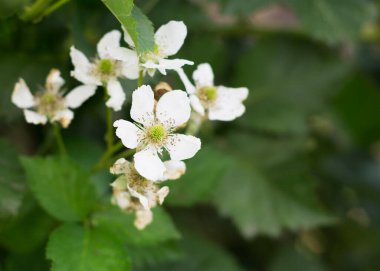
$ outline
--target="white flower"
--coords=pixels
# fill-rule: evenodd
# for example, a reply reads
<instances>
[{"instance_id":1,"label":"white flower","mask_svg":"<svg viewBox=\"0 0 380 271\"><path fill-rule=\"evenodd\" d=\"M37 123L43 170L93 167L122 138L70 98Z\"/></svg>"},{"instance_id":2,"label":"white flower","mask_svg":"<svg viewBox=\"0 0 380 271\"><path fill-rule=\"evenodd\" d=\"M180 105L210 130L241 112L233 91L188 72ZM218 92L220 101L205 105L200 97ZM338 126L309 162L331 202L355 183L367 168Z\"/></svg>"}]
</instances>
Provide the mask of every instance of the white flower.
<instances>
[{"instance_id":1,"label":"white flower","mask_svg":"<svg viewBox=\"0 0 380 271\"><path fill-rule=\"evenodd\" d=\"M166 186L159 188L156 183L145 178L138 173L134 165L123 158L116 161L110 169L111 174L122 175L114 181L111 186L118 191L128 191L132 197L137 198L144 209L149 209L156 206L157 203L161 205L169 192L169 188ZM181 161L164 161L165 169L165 177L159 181L173 180L177 179L183 175L185 171L185 164ZM123 203L117 203L122 208ZM124 195L124 203L127 201Z\"/></svg>"},{"instance_id":2,"label":"white flower","mask_svg":"<svg viewBox=\"0 0 380 271\"><path fill-rule=\"evenodd\" d=\"M143 85L133 92L131 112L131 118L138 123L137 125L125 120L118 120L114 122L114 127L117 127L116 134L127 148L133 149L137 149L134 159L136 170L144 177L150 180L157 181L164 177L165 167L159 156L165 148L170 156L171 160L179 161L191 158L197 153L201 146L201 142L198 138L187 135L173 133L175 129L188 121L190 116L191 110L188 97L185 92L179 90L175 90L165 93L159 100L155 106L154 94L150 86Z\"/></svg>"},{"instance_id":3,"label":"white flower","mask_svg":"<svg viewBox=\"0 0 380 271\"><path fill-rule=\"evenodd\" d=\"M149 210L158 204L161 205L169 192L169 188L166 186L159 188L156 183L148 180L140 175L136 170L133 164L122 158L115 162L115 164L109 169L112 174L120 175L111 185L113 188L113 195L112 202L117 205L123 210L128 211L133 211L136 213L135 226L140 229L142 229L147 225L153 221L153 213ZM180 161L168 161L163 164L165 164L167 175L167 179L163 179L162 181L169 179L175 179L180 177L184 172L185 164Z\"/></svg>"},{"instance_id":4,"label":"white flower","mask_svg":"<svg viewBox=\"0 0 380 271\"><path fill-rule=\"evenodd\" d=\"M182 69L176 69L190 96L191 107L198 113L203 116L207 113L208 119L213 120L230 121L242 115L245 111L245 106L241 103L248 97L248 89L244 87L238 88L230 88L223 86L214 86L214 75L210 65L207 62L199 65L193 74L193 78L195 85L192 84Z\"/></svg>"},{"instance_id":5,"label":"white flower","mask_svg":"<svg viewBox=\"0 0 380 271\"><path fill-rule=\"evenodd\" d=\"M47 77L44 90L33 96L24 80L21 78L15 86L11 98L13 103L20 108L24 109L25 118L28 123L37 124L45 124L48 122L60 122L65 129L70 123L73 118L74 114L70 109L74 109L78 107L95 93L96 87L87 85L77 87L64 96L60 88L64 85L64 80L60 75L60 71L56 69L52 69Z\"/></svg>"},{"instance_id":6,"label":"white flower","mask_svg":"<svg viewBox=\"0 0 380 271\"><path fill-rule=\"evenodd\" d=\"M119 77L124 77L130 79L137 79L139 70L137 54L132 50L126 48L120 47L121 32L114 30L105 34L99 42L97 46L98 57L91 63L84 54L72 46L70 51L70 55L74 66L74 71L70 74L85 85L94 86L99 86L104 85L107 89L110 98L107 100L106 105L116 111L120 111L125 99L125 94L119 81L118 80Z\"/></svg>"},{"instance_id":7,"label":"white flower","mask_svg":"<svg viewBox=\"0 0 380 271\"><path fill-rule=\"evenodd\" d=\"M187 35L187 28L185 24L181 21L171 21L166 24L161 26L155 33L155 47L154 51L148 52L140 55L140 63L143 68L144 73L148 72L149 76L153 76L157 68L162 75L166 75L166 70L174 70L180 68L185 65L191 65L195 64L191 61L182 59L167 59L167 57L171 56L176 54L182 46ZM124 28L124 39L133 49L135 46L128 32Z\"/></svg>"}]
</instances>

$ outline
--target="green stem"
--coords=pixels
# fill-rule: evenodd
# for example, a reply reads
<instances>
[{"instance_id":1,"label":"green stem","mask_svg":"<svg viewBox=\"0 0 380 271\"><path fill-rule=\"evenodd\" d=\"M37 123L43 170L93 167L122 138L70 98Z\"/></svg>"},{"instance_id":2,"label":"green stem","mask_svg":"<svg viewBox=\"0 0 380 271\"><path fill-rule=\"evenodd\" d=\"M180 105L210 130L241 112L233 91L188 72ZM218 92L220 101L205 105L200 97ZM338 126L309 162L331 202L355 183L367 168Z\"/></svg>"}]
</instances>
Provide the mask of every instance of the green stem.
<instances>
[{"instance_id":1,"label":"green stem","mask_svg":"<svg viewBox=\"0 0 380 271\"><path fill-rule=\"evenodd\" d=\"M107 107L106 111L107 125L107 131L106 138L107 146L107 150L110 150L113 146L113 133L112 116L112 109L108 107Z\"/></svg>"},{"instance_id":2,"label":"green stem","mask_svg":"<svg viewBox=\"0 0 380 271\"><path fill-rule=\"evenodd\" d=\"M22 20L29 21L38 21L39 18L40 20L41 15L43 12L49 5L52 1L53 0L37 0L30 6L26 7L24 13L20 16Z\"/></svg>"},{"instance_id":3,"label":"green stem","mask_svg":"<svg viewBox=\"0 0 380 271\"><path fill-rule=\"evenodd\" d=\"M198 114L193 112L191 115L190 121L189 122L185 133L188 135L194 135L198 134L199 130L200 130L204 119L203 118L203 117Z\"/></svg>"},{"instance_id":4,"label":"green stem","mask_svg":"<svg viewBox=\"0 0 380 271\"><path fill-rule=\"evenodd\" d=\"M129 149L125 151L113 157L112 156L112 160L116 160L115 161L120 158L128 158L134 154L135 154L135 150L134 149L132 150L133 149Z\"/></svg>"},{"instance_id":5,"label":"green stem","mask_svg":"<svg viewBox=\"0 0 380 271\"><path fill-rule=\"evenodd\" d=\"M113 133L113 123L112 110L111 108L106 106L106 123L107 129L105 137L105 139L107 146L107 153L113 146L113 140L114 142ZM104 85L105 95L105 101L107 101L109 97L107 87L106 89L106 85Z\"/></svg>"},{"instance_id":6,"label":"green stem","mask_svg":"<svg viewBox=\"0 0 380 271\"><path fill-rule=\"evenodd\" d=\"M116 144L111 148L104 153L92 170L94 172L101 170L101 169L106 167L108 165L107 163L110 158L115 153L120 150L123 146L121 142L120 142Z\"/></svg>"},{"instance_id":7,"label":"green stem","mask_svg":"<svg viewBox=\"0 0 380 271\"><path fill-rule=\"evenodd\" d=\"M60 129L60 126L58 124L54 123L53 125L54 129L54 132L56 139L59 151L60 151L61 155L67 155L67 153L63 140Z\"/></svg>"},{"instance_id":8,"label":"green stem","mask_svg":"<svg viewBox=\"0 0 380 271\"><path fill-rule=\"evenodd\" d=\"M143 71L144 70L140 70L139 72L138 83L138 87L142 86L143 82L143 76L144 78Z\"/></svg>"},{"instance_id":9,"label":"green stem","mask_svg":"<svg viewBox=\"0 0 380 271\"><path fill-rule=\"evenodd\" d=\"M41 16L42 17L48 16L50 14L61 7L62 6L72 0L60 0L50 6L45 10Z\"/></svg>"},{"instance_id":10,"label":"green stem","mask_svg":"<svg viewBox=\"0 0 380 271\"><path fill-rule=\"evenodd\" d=\"M55 140L54 131L48 128L46 133L45 139L42 143L37 150L36 154L39 155L41 155L47 153L50 148L51 148L54 143ZM47 127L49 128L51 127Z\"/></svg>"}]
</instances>

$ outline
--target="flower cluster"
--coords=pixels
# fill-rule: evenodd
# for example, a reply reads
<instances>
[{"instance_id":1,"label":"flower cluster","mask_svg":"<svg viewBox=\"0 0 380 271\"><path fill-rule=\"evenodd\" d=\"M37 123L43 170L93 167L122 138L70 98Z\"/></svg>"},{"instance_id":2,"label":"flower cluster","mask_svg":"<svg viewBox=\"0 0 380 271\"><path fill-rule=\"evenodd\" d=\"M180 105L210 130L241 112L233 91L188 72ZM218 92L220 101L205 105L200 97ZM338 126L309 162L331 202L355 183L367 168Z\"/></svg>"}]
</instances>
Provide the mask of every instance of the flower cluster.
<instances>
[{"instance_id":1,"label":"flower cluster","mask_svg":"<svg viewBox=\"0 0 380 271\"><path fill-rule=\"evenodd\" d=\"M176 54L182 46L187 35L187 28L183 22L171 21L158 29L155 34L155 47L151 52L138 53L130 34L123 28L124 40L129 48L121 46L122 32L117 30L110 31L102 37L97 46L97 56L91 61L80 51L73 46L69 50L74 69L70 74L82 84L66 94L62 89L64 82L58 70L54 69L48 75L44 89L38 92L33 96L22 78L16 85L12 95L12 102L24 110L26 121L34 124L59 123L66 129L75 115L72 110L77 108L93 95L99 86L103 88L107 97L105 106L115 111L122 110L126 95L120 82L123 79L141 79L146 74L153 76L157 70L164 76L169 69L175 71L183 83L186 90L172 89L167 83L161 83L154 91L150 85L140 85L132 94L132 103L130 111L130 120L120 119L113 122L113 126L116 130L116 135L125 147L134 151L133 159L129 161L125 158L117 159L109 171L119 177L111 184L113 191L112 202L126 212L135 212L135 226L141 230L153 220L152 208L162 204L169 191L169 187L160 185L165 181L178 179L186 170L184 160L194 157L201 147L201 140L190 133L190 129L184 134L183 129L195 124L200 126L202 121L211 120L230 121L242 115L245 110L243 102L248 96L248 88L230 88L223 86L215 86L213 72L210 65L206 63L200 64L193 74L194 84L190 82L183 69L183 65L193 65L192 61L181 59L167 59ZM114 147L112 137L108 143L107 155Z\"/></svg>"},{"instance_id":2,"label":"flower cluster","mask_svg":"<svg viewBox=\"0 0 380 271\"><path fill-rule=\"evenodd\" d=\"M185 173L186 167L184 163L180 161L168 161L164 162L165 174L161 179L155 182L145 178L138 173L133 163L129 162L123 158L117 160L110 170L111 174L120 175L111 185L113 189L113 195L112 202L125 211L130 212L135 212L136 214L135 226L140 229L142 229L152 221L153 215L150 209L154 207L158 204L161 205L169 192L169 188L165 186L161 188L156 184L168 180L173 180L178 179L181 175Z\"/></svg>"}]
</instances>

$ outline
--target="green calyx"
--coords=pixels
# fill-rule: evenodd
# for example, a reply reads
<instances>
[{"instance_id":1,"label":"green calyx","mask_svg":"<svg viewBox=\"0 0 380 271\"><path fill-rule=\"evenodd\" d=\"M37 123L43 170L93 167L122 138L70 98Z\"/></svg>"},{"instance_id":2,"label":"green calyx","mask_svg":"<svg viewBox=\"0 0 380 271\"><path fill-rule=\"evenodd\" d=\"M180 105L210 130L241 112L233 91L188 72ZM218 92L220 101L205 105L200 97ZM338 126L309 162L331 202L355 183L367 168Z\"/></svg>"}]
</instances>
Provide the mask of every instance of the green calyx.
<instances>
[{"instance_id":1,"label":"green calyx","mask_svg":"<svg viewBox=\"0 0 380 271\"><path fill-rule=\"evenodd\" d=\"M98 69L100 73L104 75L108 75L112 74L112 73L114 69L114 62L112 60L106 59L101 59L98 64Z\"/></svg>"},{"instance_id":2,"label":"green calyx","mask_svg":"<svg viewBox=\"0 0 380 271\"><path fill-rule=\"evenodd\" d=\"M200 92L204 100L211 101L211 102L216 100L217 96L217 91L216 87L212 86L208 86L210 87L205 87L200 90Z\"/></svg>"},{"instance_id":3,"label":"green calyx","mask_svg":"<svg viewBox=\"0 0 380 271\"><path fill-rule=\"evenodd\" d=\"M148 129L148 135L149 139L155 143L159 143L160 142L166 137L167 133L165 128L160 124L158 124L153 126Z\"/></svg>"}]
</instances>

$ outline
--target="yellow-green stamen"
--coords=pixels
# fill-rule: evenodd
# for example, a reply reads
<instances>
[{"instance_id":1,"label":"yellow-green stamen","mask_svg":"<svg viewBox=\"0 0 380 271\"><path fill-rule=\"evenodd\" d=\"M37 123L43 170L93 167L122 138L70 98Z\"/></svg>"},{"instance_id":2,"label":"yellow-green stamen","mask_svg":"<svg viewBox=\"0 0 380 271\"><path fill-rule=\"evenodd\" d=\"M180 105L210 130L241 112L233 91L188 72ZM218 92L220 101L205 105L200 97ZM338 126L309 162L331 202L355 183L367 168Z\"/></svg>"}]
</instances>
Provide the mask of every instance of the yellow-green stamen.
<instances>
[{"instance_id":1,"label":"yellow-green stamen","mask_svg":"<svg viewBox=\"0 0 380 271\"><path fill-rule=\"evenodd\" d=\"M98 69L101 74L105 75L109 75L113 72L114 66L114 62L108 59L101 59L98 64Z\"/></svg>"},{"instance_id":2,"label":"yellow-green stamen","mask_svg":"<svg viewBox=\"0 0 380 271\"><path fill-rule=\"evenodd\" d=\"M212 86L208 86L210 87L205 87L200 90L200 93L203 99L211 102L216 100L217 96L217 91L216 87Z\"/></svg>"},{"instance_id":3,"label":"yellow-green stamen","mask_svg":"<svg viewBox=\"0 0 380 271\"><path fill-rule=\"evenodd\" d=\"M167 133L165 129L162 124L158 124L153 126L148 129L148 135L149 139L155 143L159 143L160 142L166 137Z\"/></svg>"}]
</instances>

